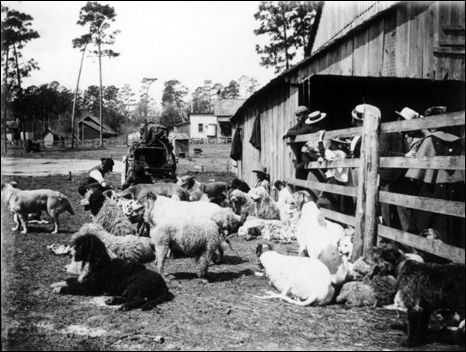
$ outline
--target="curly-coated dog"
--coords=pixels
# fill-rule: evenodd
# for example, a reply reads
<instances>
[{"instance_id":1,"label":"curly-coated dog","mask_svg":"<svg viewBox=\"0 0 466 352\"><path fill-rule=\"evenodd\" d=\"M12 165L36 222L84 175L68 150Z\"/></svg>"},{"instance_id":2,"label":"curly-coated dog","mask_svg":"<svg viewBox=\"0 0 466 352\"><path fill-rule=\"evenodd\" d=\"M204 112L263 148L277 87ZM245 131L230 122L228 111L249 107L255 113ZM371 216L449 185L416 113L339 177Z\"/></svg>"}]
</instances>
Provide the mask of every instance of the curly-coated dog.
<instances>
[{"instance_id":1,"label":"curly-coated dog","mask_svg":"<svg viewBox=\"0 0 466 352\"><path fill-rule=\"evenodd\" d=\"M16 226L13 231L19 230L21 225L23 227L22 234L27 234L27 222L29 214L40 214L43 210L51 217L54 223L54 229L51 234L57 234L59 227L59 215L66 211L74 215L72 207L67 197L62 193L48 189L26 190L19 189L16 182L1 183L1 195L2 199L9 208L14 214L14 218Z\"/></svg>"},{"instance_id":2,"label":"curly-coated dog","mask_svg":"<svg viewBox=\"0 0 466 352\"><path fill-rule=\"evenodd\" d=\"M426 342L425 340L428 335L428 328L431 313L438 309L449 309L453 311L464 311L465 303L465 264L443 264L423 263L412 260L406 260L400 269L397 281L397 292L395 298L395 305L406 308L408 315L408 336L405 344L408 346L414 346L422 344Z\"/></svg>"},{"instance_id":3,"label":"curly-coated dog","mask_svg":"<svg viewBox=\"0 0 466 352\"><path fill-rule=\"evenodd\" d=\"M72 243L75 261L82 261L82 271L78 278L69 278L64 282L60 282L52 285L53 293L91 296L106 295L113 296L105 301L107 305L113 305L122 304L119 310L129 310L139 308L143 310L150 310L158 304L171 300L174 296L170 293L162 276L155 272L147 269L143 264L129 262L119 259L111 259L105 245L96 235L86 234L75 239Z\"/></svg>"},{"instance_id":4,"label":"curly-coated dog","mask_svg":"<svg viewBox=\"0 0 466 352\"><path fill-rule=\"evenodd\" d=\"M117 204L115 201L106 196L99 190L95 188L86 191L85 198L81 200L81 205L83 205L85 210L91 212L94 223L102 226L107 231L115 236L136 235L138 234L136 226L132 224L121 208Z\"/></svg>"}]
</instances>

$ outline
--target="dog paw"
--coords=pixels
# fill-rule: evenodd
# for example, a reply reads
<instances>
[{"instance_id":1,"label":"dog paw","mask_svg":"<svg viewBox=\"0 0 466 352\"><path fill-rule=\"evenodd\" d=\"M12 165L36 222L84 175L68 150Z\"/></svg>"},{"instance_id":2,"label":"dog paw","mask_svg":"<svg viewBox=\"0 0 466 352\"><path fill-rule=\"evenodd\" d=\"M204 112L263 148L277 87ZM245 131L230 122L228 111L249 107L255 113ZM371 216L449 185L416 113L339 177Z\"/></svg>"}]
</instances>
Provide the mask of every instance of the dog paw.
<instances>
[{"instance_id":1,"label":"dog paw","mask_svg":"<svg viewBox=\"0 0 466 352\"><path fill-rule=\"evenodd\" d=\"M61 288L63 287L57 287L53 288L52 292L56 294L60 294L61 292Z\"/></svg>"},{"instance_id":2,"label":"dog paw","mask_svg":"<svg viewBox=\"0 0 466 352\"><path fill-rule=\"evenodd\" d=\"M130 309L130 307L126 304L122 304L118 309L118 311L129 311Z\"/></svg>"}]
</instances>

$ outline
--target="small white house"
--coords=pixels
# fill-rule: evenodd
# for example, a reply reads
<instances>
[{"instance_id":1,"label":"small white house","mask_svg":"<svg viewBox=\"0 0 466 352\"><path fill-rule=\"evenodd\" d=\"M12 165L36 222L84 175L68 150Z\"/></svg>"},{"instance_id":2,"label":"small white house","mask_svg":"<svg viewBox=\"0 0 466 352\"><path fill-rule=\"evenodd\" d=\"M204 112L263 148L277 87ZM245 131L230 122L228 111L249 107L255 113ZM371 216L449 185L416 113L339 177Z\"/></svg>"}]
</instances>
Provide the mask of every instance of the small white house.
<instances>
[{"instance_id":1,"label":"small white house","mask_svg":"<svg viewBox=\"0 0 466 352\"><path fill-rule=\"evenodd\" d=\"M217 117L212 114L190 114L190 138L202 138L202 139L211 137L217 137Z\"/></svg>"}]
</instances>

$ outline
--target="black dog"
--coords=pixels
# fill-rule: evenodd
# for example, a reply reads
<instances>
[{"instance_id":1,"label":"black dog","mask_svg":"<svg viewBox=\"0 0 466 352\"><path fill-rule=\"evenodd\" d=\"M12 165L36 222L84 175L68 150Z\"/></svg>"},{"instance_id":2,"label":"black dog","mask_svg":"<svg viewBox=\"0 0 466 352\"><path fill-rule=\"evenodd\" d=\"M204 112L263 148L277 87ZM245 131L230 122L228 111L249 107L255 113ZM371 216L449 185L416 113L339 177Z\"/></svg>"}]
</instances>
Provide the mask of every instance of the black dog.
<instances>
[{"instance_id":1,"label":"black dog","mask_svg":"<svg viewBox=\"0 0 466 352\"><path fill-rule=\"evenodd\" d=\"M155 272L147 269L142 264L126 262L120 259L111 259L104 244L97 236L89 234L77 238L73 243L75 261L82 261L82 274L77 278L68 278L65 282L52 285L55 293L92 296L103 295L113 296L105 302L109 305L123 304L119 310L129 310L137 308L144 310L150 310L158 304L172 299L173 295L169 291L167 286L162 276Z\"/></svg>"},{"instance_id":2,"label":"black dog","mask_svg":"<svg viewBox=\"0 0 466 352\"><path fill-rule=\"evenodd\" d=\"M427 341L423 340L428 336L428 328L430 316L432 312L438 309L449 309L453 311L464 311L465 303L465 264L442 264L422 263L412 260L408 260L402 265L397 282L397 293L394 302L407 309L408 315L408 335L406 343L407 346L417 346Z\"/></svg>"}]
</instances>

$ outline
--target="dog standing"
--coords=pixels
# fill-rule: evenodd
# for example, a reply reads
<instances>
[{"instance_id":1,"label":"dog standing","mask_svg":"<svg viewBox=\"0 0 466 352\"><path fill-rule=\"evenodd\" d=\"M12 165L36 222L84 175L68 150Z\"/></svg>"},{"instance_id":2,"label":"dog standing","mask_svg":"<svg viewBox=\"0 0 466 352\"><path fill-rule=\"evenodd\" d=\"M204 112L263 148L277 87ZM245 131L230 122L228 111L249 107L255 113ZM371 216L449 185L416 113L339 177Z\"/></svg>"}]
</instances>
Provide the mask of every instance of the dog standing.
<instances>
[{"instance_id":1,"label":"dog standing","mask_svg":"<svg viewBox=\"0 0 466 352\"><path fill-rule=\"evenodd\" d=\"M73 216L74 212L68 198L62 193L48 189L26 190L19 189L16 182L10 183L2 183L1 188L1 195L2 199L9 208L14 214L14 218L16 225L12 230L16 231L23 227L22 234L27 234L27 222L29 214L40 214L43 210L51 217L54 223L54 229L51 234L57 234L59 227L59 215L67 210Z\"/></svg>"},{"instance_id":2,"label":"dog standing","mask_svg":"<svg viewBox=\"0 0 466 352\"><path fill-rule=\"evenodd\" d=\"M173 297L161 275L148 269L142 264L111 258L104 243L95 234L85 234L74 239L72 244L74 260L82 263L79 278L72 277L63 282L59 282L52 285L53 293L91 296L108 295L113 296L105 301L107 305L123 304L118 310L129 310L137 308L144 310L150 310L160 303L171 300Z\"/></svg>"},{"instance_id":3,"label":"dog standing","mask_svg":"<svg viewBox=\"0 0 466 352\"><path fill-rule=\"evenodd\" d=\"M407 309L408 317L408 336L405 344L408 346L415 346L424 343L427 336L430 316L433 311L439 309L450 309L453 311L464 311L465 303L465 264L442 264L422 263L412 260L406 260L401 266L397 282L397 292L395 298L395 305L402 307Z\"/></svg>"}]
</instances>

